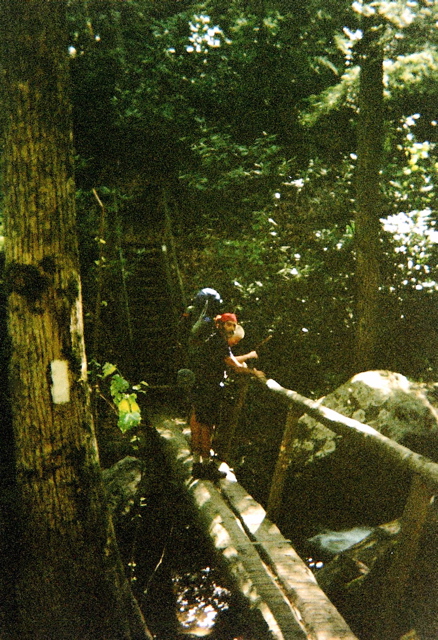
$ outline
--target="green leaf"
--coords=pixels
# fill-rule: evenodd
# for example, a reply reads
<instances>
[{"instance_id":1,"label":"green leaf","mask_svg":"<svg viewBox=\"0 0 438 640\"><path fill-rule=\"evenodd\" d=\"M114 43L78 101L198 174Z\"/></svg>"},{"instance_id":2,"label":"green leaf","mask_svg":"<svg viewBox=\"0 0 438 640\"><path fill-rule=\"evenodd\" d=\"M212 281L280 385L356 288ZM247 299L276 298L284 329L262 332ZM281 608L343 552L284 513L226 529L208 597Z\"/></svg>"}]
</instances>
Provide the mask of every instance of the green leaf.
<instances>
[{"instance_id":1,"label":"green leaf","mask_svg":"<svg viewBox=\"0 0 438 640\"><path fill-rule=\"evenodd\" d=\"M120 395L124 393L129 388L129 384L120 374L115 374L112 378L110 386L110 392L112 396L115 399L116 403L119 398L120 400Z\"/></svg>"},{"instance_id":2,"label":"green leaf","mask_svg":"<svg viewBox=\"0 0 438 640\"><path fill-rule=\"evenodd\" d=\"M103 376L104 378L107 377L116 371L116 366L108 362L104 364L102 368Z\"/></svg>"},{"instance_id":3,"label":"green leaf","mask_svg":"<svg viewBox=\"0 0 438 640\"><path fill-rule=\"evenodd\" d=\"M130 429L139 425L141 421L141 416L139 412L135 411L133 412L124 412L119 414L118 425L122 432L125 433Z\"/></svg>"}]
</instances>

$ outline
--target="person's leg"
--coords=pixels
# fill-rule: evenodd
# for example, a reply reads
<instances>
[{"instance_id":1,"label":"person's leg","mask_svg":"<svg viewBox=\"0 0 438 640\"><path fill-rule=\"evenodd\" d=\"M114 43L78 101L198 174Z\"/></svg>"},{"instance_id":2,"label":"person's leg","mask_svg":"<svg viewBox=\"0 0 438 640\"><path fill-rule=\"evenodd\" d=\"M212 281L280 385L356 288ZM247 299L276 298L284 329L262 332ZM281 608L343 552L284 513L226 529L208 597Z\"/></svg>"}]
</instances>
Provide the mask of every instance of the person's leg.
<instances>
[{"instance_id":1,"label":"person's leg","mask_svg":"<svg viewBox=\"0 0 438 640\"><path fill-rule=\"evenodd\" d=\"M192 476L196 478L202 478L214 481L226 477L225 473L219 471L213 461L211 454L211 450L213 430L213 426L207 422L208 417L206 413L201 411L194 409L191 415L190 421L191 435L191 447L193 458Z\"/></svg>"},{"instance_id":2,"label":"person's leg","mask_svg":"<svg viewBox=\"0 0 438 640\"><path fill-rule=\"evenodd\" d=\"M200 463L202 454L202 447L201 426L199 422L197 421L194 407L191 412L190 418L191 444L191 449L194 463Z\"/></svg>"},{"instance_id":3,"label":"person's leg","mask_svg":"<svg viewBox=\"0 0 438 640\"><path fill-rule=\"evenodd\" d=\"M201 478L204 471L202 463L202 425L197 421L195 409L193 407L190 417L191 443L191 449L193 458L192 475L195 478Z\"/></svg>"}]
</instances>

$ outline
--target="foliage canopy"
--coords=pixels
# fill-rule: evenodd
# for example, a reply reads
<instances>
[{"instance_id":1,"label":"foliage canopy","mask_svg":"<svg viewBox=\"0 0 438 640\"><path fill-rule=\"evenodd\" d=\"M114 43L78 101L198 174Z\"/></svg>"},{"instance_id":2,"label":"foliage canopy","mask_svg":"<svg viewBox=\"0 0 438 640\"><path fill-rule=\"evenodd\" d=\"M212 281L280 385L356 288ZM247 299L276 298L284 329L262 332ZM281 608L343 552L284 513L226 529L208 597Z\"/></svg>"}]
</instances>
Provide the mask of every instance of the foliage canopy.
<instances>
[{"instance_id":1,"label":"foliage canopy","mask_svg":"<svg viewBox=\"0 0 438 640\"><path fill-rule=\"evenodd\" d=\"M71 4L71 47L79 184L84 193L93 186L115 190L124 224L148 227L163 188L170 196L174 231L188 297L203 285L218 288L231 307L239 311L256 336L271 331L278 334L280 344L288 344L288 358L271 343L272 359L266 364L287 383L318 393L349 375L354 332L355 264L354 221L356 190L359 56L364 19L373 19L384 51L384 157L382 173L383 312L388 320L380 366L423 378L435 377L437 364L428 342L435 315L436 280L436 181L437 7L429 0L422 2L308 2L204 2L152 3L145 0L133 0L122 3L94 2ZM299 362L298 372L290 373L290 360ZM399 342L413 346L401 353ZM87 213L87 225L97 225Z\"/></svg>"}]
</instances>

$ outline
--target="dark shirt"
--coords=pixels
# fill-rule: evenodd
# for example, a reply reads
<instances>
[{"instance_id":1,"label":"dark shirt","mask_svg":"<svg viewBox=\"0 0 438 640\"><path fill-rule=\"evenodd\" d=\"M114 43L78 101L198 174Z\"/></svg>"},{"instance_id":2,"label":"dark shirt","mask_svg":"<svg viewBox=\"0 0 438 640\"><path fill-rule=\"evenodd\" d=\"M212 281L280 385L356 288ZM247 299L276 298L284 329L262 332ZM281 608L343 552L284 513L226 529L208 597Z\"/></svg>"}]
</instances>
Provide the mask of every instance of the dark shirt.
<instances>
[{"instance_id":1,"label":"dark shirt","mask_svg":"<svg viewBox=\"0 0 438 640\"><path fill-rule=\"evenodd\" d=\"M192 369L195 374L195 389L201 390L209 390L214 391L214 389L220 390L220 385L223 380L226 366L225 359L231 356L231 350L224 336L216 332L211 335L198 346L193 355Z\"/></svg>"},{"instance_id":2,"label":"dark shirt","mask_svg":"<svg viewBox=\"0 0 438 640\"><path fill-rule=\"evenodd\" d=\"M220 409L223 392L222 382L225 376L225 359L231 355L231 350L223 335L215 332L199 344L194 352L191 367L195 375L195 383L192 390L192 402L197 422L213 427L218 424L220 417Z\"/></svg>"}]
</instances>

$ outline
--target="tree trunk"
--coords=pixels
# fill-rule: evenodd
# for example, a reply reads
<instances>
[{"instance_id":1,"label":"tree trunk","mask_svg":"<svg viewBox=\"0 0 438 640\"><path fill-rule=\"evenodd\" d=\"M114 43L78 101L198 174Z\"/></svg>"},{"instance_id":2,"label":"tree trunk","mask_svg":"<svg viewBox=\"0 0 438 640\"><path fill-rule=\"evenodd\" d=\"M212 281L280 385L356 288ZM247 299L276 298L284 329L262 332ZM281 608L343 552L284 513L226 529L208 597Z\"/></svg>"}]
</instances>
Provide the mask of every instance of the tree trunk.
<instances>
[{"instance_id":1,"label":"tree trunk","mask_svg":"<svg viewBox=\"0 0 438 640\"><path fill-rule=\"evenodd\" d=\"M367 24L364 18L364 35L360 47L360 79L359 102L357 187L357 208L355 220L356 262L357 337L355 359L355 368L357 372L372 369L379 365L377 358L379 343L381 312L379 307L381 278L380 273L381 202L380 195L380 175L382 145L383 89L383 55L380 41L380 30L372 25Z\"/></svg>"},{"instance_id":2,"label":"tree trunk","mask_svg":"<svg viewBox=\"0 0 438 640\"><path fill-rule=\"evenodd\" d=\"M75 221L75 192L70 107L68 96L68 65L65 20L65 3L61 0L3 0L0 7L2 71L7 109L5 129L4 171L6 250L6 282L8 289L8 327L11 344L10 381L21 526L19 534L20 556L17 572L17 599L20 624L16 637L33 639L126 639L150 637L125 577L105 499L88 391L83 333L79 265Z\"/></svg>"}]
</instances>

